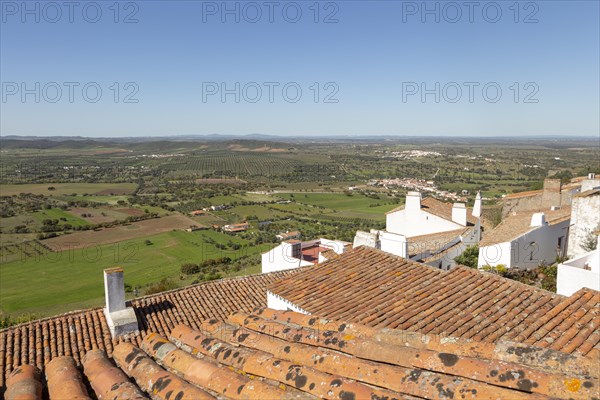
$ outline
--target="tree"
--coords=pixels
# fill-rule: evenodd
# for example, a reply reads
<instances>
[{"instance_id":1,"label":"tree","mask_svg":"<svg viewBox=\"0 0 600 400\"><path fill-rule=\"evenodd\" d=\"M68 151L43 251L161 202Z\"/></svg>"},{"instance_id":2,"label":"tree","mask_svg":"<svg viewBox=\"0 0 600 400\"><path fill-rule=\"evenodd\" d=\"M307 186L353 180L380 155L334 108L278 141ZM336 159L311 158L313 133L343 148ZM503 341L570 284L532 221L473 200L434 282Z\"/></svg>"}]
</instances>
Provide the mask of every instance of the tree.
<instances>
[{"instance_id":1,"label":"tree","mask_svg":"<svg viewBox=\"0 0 600 400\"><path fill-rule=\"evenodd\" d=\"M454 261L461 265L463 265L472 268L477 268L478 262L479 248L477 244L473 246L469 246L463 253L458 256L454 258Z\"/></svg>"}]
</instances>

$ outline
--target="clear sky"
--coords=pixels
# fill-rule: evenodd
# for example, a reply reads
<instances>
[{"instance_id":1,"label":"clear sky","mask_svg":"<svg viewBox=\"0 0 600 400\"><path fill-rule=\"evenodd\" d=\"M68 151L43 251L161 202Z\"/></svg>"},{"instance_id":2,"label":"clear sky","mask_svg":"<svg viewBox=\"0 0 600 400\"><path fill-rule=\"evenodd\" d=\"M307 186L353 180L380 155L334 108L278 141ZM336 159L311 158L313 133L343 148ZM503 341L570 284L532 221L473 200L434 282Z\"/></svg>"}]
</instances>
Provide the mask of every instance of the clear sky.
<instances>
[{"instance_id":1,"label":"clear sky","mask_svg":"<svg viewBox=\"0 0 600 400\"><path fill-rule=\"evenodd\" d=\"M599 1L482 1L300 1L142 1L50 2L1 0L0 67L2 86L1 135L36 135L131 136L196 134L361 135L600 135Z\"/></svg>"}]
</instances>

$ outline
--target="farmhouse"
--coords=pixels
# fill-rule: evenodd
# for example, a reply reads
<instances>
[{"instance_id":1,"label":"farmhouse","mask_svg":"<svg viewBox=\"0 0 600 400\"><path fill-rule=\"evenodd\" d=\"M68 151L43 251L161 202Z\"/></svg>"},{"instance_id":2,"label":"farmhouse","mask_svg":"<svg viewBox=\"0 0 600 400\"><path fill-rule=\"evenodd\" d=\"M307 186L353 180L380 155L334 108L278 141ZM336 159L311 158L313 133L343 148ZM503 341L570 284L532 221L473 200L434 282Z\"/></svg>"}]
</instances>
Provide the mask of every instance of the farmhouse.
<instances>
[{"instance_id":1,"label":"farmhouse","mask_svg":"<svg viewBox=\"0 0 600 400\"><path fill-rule=\"evenodd\" d=\"M467 247L478 243L481 236L481 231L479 219L481 212L481 196L478 192L471 214L463 202L452 204L443 202L431 197L422 199L420 192L409 192L406 199L406 205L388 212L386 216L386 230L372 230L368 232L358 231L354 240L354 248L363 245L380 249L390 253L417 261L424 261L431 265L446 270L455 266L454 258L462 253ZM444 253L443 257L437 257L440 253Z\"/></svg>"},{"instance_id":2,"label":"farmhouse","mask_svg":"<svg viewBox=\"0 0 600 400\"><path fill-rule=\"evenodd\" d=\"M305 266L310 266L324 261L331 258L335 255L344 253L351 245L350 243L322 238L309 241L291 240L283 241L281 244L262 254L262 272L264 273L292 269Z\"/></svg>"},{"instance_id":3,"label":"farmhouse","mask_svg":"<svg viewBox=\"0 0 600 400\"><path fill-rule=\"evenodd\" d=\"M458 398L490 398L499 396L512 399L599 397L597 361L600 339L594 330L598 323L599 293L585 288L570 297L557 295L496 276L460 266L447 273L374 249L362 247L344 253L320 265L279 272L216 281L136 299L123 305L133 310L137 324L123 337L110 328L106 317L124 294L124 287L107 278L107 310L89 309L20 325L0 331L0 384L6 399L15 399L24 391L41 395L44 380L50 398L144 398L147 392L158 398L300 398L311 396L331 398ZM303 313L265 308L274 295L303 310ZM249 380L248 375L265 378Z\"/></svg>"},{"instance_id":4,"label":"farmhouse","mask_svg":"<svg viewBox=\"0 0 600 400\"><path fill-rule=\"evenodd\" d=\"M206 214L207 213L203 210L195 210L190 213L193 216L201 216Z\"/></svg>"},{"instance_id":5,"label":"farmhouse","mask_svg":"<svg viewBox=\"0 0 600 400\"><path fill-rule=\"evenodd\" d=\"M480 243L478 263L478 267L503 265L510 268L533 269L544 263L550 265L559 257L566 255L567 242L571 211L570 206L542 212L516 212L503 220L499 225L485 235Z\"/></svg>"},{"instance_id":6,"label":"farmhouse","mask_svg":"<svg viewBox=\"0 0 600 400\"><path fill-rule=\"evenodd\" d=\"M276 239L280 241L283 241L295 239L300 239L301 235L302 234L298 231L286 231L288 232L283 232L276 235Z\"/></svg>"},{"instance_id":7,"label":"farmhouse","mask_svg":"<svg viewBox=\"0 0 600 400\"><path fill-rule=\"evenodd\" d=\"M242 232L246 231L249 227L249 223L238 223L240 224L236 224L224 225L221 229L225 232L235 233L238 232Z\"/></svg>"}]
</instances>

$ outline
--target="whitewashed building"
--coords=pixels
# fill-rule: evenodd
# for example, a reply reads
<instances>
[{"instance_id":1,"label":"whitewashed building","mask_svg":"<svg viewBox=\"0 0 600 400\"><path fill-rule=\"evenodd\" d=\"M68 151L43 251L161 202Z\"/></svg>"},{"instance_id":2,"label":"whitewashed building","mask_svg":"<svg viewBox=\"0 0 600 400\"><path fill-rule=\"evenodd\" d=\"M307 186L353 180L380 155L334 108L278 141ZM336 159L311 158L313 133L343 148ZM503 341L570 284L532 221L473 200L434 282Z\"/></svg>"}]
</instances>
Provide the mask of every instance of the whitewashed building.
<instances>
[{"instance_id":1,"label":"whitewashed building","mask_svg":"<svg viewBox=\"0 0 600 400\"><path fill-rule=\"evenodd\" d=\"M558 265L557 272L557 293L562 295L569 296L583 288L588 288L600 291L600 250L596 249L564 262Z\"/></svg>"},{"instance_id":2,"label":"whitewashed building","mask_svg":"<svg viewBox=\"0 0 600 400\"><path fill-rule=\"evenodd\" d=\"M563 257L566 253L571 210L569 206L544 212L519 212L511 214L492 230L488 232L481 241L479 248L478 267L503 265L510 268L532 269L538 267L541 263L550 264L554 263L557 257Z\"/></svg>"},{"instance_id":3,"label":"whitewashed building","mask_svg":"<svg viewBox=\"0 0 600 400\"><path fill-rule=\"evenodd\" d=\"M292 240L284 241L279 245L261 255L262 259L262 273L272 272L313 265L325 261L336 254L342 254L345 250L350 248L351 244L346 242L321 238L316 240L308 241Z\"/></svg>"},{"instance_id":4,"label":"whitewashed building","mask_svg":"<svg viewBox=\"0 0 600 400\"><path fill-rule=\"evenodd\" d=\"M422 261L438 268L446 270L451 268L455 265L454 258L463 252L467 246L477 244L480 238L481 195L478 193L471 213L464 203L446 203L431 197L422 199L420 192L409 192L407 196L405 206L392 210L386 214L386 230L357 231L353 245L354 247L363 246L373 247L392 254L418 261ZM443 259L434 257L442 253L446 254Z\"/></svg>"}]
</instances>

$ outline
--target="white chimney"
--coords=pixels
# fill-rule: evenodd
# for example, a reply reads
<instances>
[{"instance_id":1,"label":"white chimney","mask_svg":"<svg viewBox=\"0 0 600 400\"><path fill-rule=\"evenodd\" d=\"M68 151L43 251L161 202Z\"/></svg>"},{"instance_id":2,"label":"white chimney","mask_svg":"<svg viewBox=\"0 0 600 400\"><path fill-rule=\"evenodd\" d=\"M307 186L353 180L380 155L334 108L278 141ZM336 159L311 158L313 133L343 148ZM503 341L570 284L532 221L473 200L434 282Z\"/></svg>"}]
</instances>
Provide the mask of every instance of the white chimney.
<instances>
[{"instance_id":1,"label":"white chimney","mask_svg":"<svg viewBox=\"0 0 600 400\"><path fill-rule=\"evenodd\" d=\"M411 191L407 193L405 206L405 210L409 212L416 212L420 210L421 208L421 192Z\"/></svg>"},{"instance_id":2,"label":"white chimney","mask_svg":"<svg viewBox=\"0 0 600 400\"><path fill-rule=\"evenodd\" d=\"M124 273L122 268L112 268L104 270L104 280L105 294L106 310L110 313L125 309Z\"/></svg>"},{"instance_id":3,"label":"white chimney","mask_svg":"<svg viewBox=\"0 0 600 400\"><path fill-rule=\"evenodd\" d=\"M135 312L132 307L126 307L125 299L124 276L124 272L122 268L118 267L104 270L105 301L106 305L104 312L108 326L113 337L121 336L138 330L138 324Z\"/></svg>"},{"instance_id":4,"label":"white chimney","mask_svg":"<svg viewBox=\"0 0 600 400\"><path fill-rule=\"evenodd\" d=\"M452 221L460 225L465 226L467 225L467 211L466 207L464 203L454 203L453 207L452 208Z\"/></svg>"},{"instance_id":5,"label":"white chimney","mask_svg":"<svg viewBox=\"0 0 600 400\"><path fill-rule=\"evenodd\" d=\"M481 216L482 200L480 192L478 190L476 197L473 208L472 215L473 216L477 218L480 218Z\"/></svg>"},{"instance_id":6,"label":"white chimney","mask_svg":"<svg viewBox=\"0 0 600 400\"><path fill-rule=\"evenodd\" d=\"M371 248L381 249L381 243L379 237L379 232L375 230L371 230L371 232L357 231L353 243L353 249L360 246L373 247Z\"/></svg>"},{"instance_id":7,"label":"white chimney","mask_svg":"<svg viewBox=\"0 0 600 400\"><path fill-rule=\"evenodd\" d=\"M532 215L530 227L538 227L542 226L546 224L544 212L540 212L539 213L535 213Z\"/></svg>"}]
</instances>

